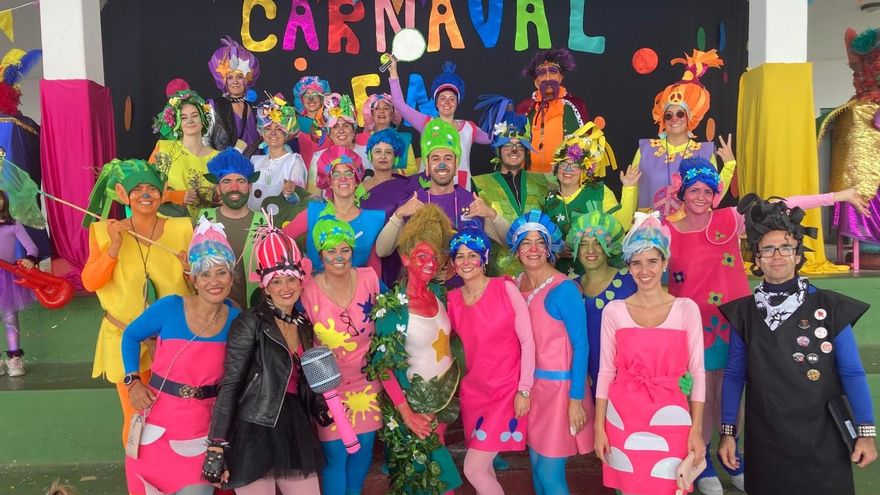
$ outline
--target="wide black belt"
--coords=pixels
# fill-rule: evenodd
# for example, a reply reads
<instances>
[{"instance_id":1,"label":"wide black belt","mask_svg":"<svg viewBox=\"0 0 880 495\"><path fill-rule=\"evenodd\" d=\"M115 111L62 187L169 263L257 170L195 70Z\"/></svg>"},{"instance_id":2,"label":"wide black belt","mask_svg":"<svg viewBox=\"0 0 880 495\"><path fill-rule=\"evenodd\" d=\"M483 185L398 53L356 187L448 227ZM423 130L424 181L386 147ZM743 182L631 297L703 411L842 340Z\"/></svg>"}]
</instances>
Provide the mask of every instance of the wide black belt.
<instances>
[{"instance_id":1,"label":"wide black belt","mask_svg":"<svg viewBox=\"0 0 880 495\"><path fill-rule=\"evenodd\" d=\"M197 387L168 380L156 374L153 374L149 384L153 387L164 393L185 399L209 399L218 396L219 385L210 385Z\"/></svg>"}]
</instances>

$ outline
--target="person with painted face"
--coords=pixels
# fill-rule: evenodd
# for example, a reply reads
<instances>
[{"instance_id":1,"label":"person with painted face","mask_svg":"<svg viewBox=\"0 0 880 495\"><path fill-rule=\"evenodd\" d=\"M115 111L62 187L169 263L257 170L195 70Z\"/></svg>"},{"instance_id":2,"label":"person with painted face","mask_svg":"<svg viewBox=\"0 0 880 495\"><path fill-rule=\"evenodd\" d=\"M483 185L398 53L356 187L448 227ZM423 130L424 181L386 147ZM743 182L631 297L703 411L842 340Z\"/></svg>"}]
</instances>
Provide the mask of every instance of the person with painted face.
<instances>
[{"instance_id":1,"label":"person with painted face","mask_svg":"<svg viewBox=\"0 0 880 495\"><path fill-rule=\"evenodd\" d=\"M564 74L575 70L576 64L570 51L564 48L555 48L535 54L528 65L522 71L523 77L531 78L536 89L530 97L520 102L516 108L516 113L527 116L530 123L533 147L529 156L529 171L547 173L553 171L552 160L554 152L566 136L573 133L589 121L589 116L585 102L580 98L570 93L563 84Z\"/></svg>"},{"instance_id":2,"label":"person with painted face","mask_svg":"<svg viewBox=\"0 0 880 495\"><path fill-rule=\"evenodd\" d=\"M362 114L365 128L356 136L356 144L369 148L368 143L370 138L376 133L389 129L395 130L399 135L401 142L401 151L392 164L395 172L409 176L416 175L419 171L419 163L416 159L411 145L412 139L412 133L408 132L398 131L403 119L399 112L393 106L391 95L384 93L377 93L369 96L362 106Z\"/></svg>"},{"instance_id":3,"label":"person with painted face","mask_svg":"<svg viewBox=\"0 0 880 495\"><path fill-rule=\"evenodd\" d=\"M490 144L493 138L474 122L455 118L455 113L465 94L465 82L455 71L456 65L448 61L443 64L442 71L432 82L431 90L433 101L437 110L437 116L434 120L428 115L420 112L407 104L401 88L397 70L397 61L392 57L389 69L389 82L394 108L419 132L424 134L428 125L438 118L450 126L457 132L460 148L458 170L452 182L465 189L470 190L471 182L470 151L473 143ZM427 169L426 159L428 153L422 148L422 168Z\"/></svg>"},{"instance_id":4,"label":"person with painted face","mask_svg":"<svg viewBox=\"0 0 880 495\"><path fill-rule=\"evenodd\" d=\"M658 126L659 137L655 139L642 139L630 166L640 169L638 206L641 211L658 210L664 218L679 209L680 203L675 194L677 186L672 180L682 160L690 158L700 158L708 160L717 168L715 154L722 160L723 167L720 173L724 186L720 194L724 196L734 174L736 163L732 148L731 135L725 141L722 136L718 136L720 147L716 149L712 141L698 142L693 132L699 126L710 107L710 94L700 80L710 68L718 68L724 64L714 49L707 52L694 50L693 55L675 59L671 62L687 65L681 80L668 86L656 95L652 112L654 121Z\"/></svg>"},{"instance_id":5,"label":"person with painted face","mask_svg":"<svg viewBox=\"0 0 880 495\"><path fill-rule=\"evenodd\" d=\"M411 197L398 206L378 237L376 244L376 251L379 256L388 256L393 251L405 220L427 204L435 204L443 210L452 223L454 231L458 231L467 224L474 224L483 229L492 238L500 242L503 238L502 232L507 232L508 222L475 193L470 192L454 183L462 150L458 133L453 125L439 119L433 119L424 127L421 138L421 148L427 164L426 170L430 178L430 185L425 189L419 189L412 193Z\"/></svg>"},{"instance_id":6,"label":"person with painted face","mask_svg":"<svg viewBox=\"0 0 880 495\"><path fill-rule=\"evenodd\" d=\"M324 112L325 130L331 146L340 146L359 156L362 166L368 170L372 170L372 164L368 158L365 146L357 145L355 141L357 124L357 118L353 103L348 95L341 95L337 93L332 93L324 98ZM318 164L326 148L313 153L309 168L307 190L312 194L317 194L321 188L317 185L318 177Z\"/></svg>"},{"instance_id":7,"label":"person with painted face","mask_svg":"<svg viewBox=\"0 0 880 495\"><path fill-rule=\"evenodd\" d=\"M678 484L680 466L690 460L695 464L703 458L706 448L701 433L705 388L700 310L691 299L670 295L661 284L662 275L670 259L670 233L668 227L661 224L658 213L647 214L639 212L623 243L623 257L637 285L637 291L625 299L610 301L602 313L600 365L596 393L595 444L596 454L603 463L603 481L605 486L618 489L625 494L668 495L685 491Z\"/></svg>"},{"instance_id":8,"label":"person with painted face","mask_svg":"<svg viewBox=\"0 0 880 495\"><path fill-rule=\"evenodd\" d=\"M677 221L665 220L671 231L672 241L672 254L669 264L669 292L678 297L690 297L699 306L704 328L706 383L706 405L702 430L705 443L709 443L720 418L722 372L727 362L730 325L717 306L747 296L751 292L746 276L738 240L744 228L743 216L733 207L714 209L720 202L724 188L723 180L711 162L703 158L689 158L681 161L677 177L672 178L681 187L674 194L679 202L683 203L684 217ZM786 200L789 205L807 209L820 206L828 206L844 201L864 211L865 204L853 188L843 191L819 195L790 197ZM696 481L697 487L706 495L721 495L722 487L711 460L707 456L707 468ZM742 489L743 483L742 469L730 473L735 486Z\"/></svg>"},{"instance_id":9,"label":"person with painted face","mask_svg":"<svg viewBox=\"0 0 880 495\"><path fill-rule=\"evenodd\" d=\"M637 202L637 187L639 172L632 168L621 172L620 177L623 185L620 204L613 191L605 185L603 179L607 169L603 157L612 156L612 167L616 166L610 146L606 143L603 131L593 122L587 122L584 126L566 137L556 150L552 161L558 189L549 195L543 209L559 227L564 236L568 236L574 217L592 211L602 211L613 214L625 231L629 229ZM561 252L556 265L557 269L574 277L584 272L575 254L566 248Z\"/></svg>"},{"instance_id":10,"label":"person with painted face","mask_svg":"<svg viewBox=\"0 0 880 495\"><path fill-rule=\"evenodd\" d=\"M392 217L398 205L406 201L419 186L416 182L405 176L394 173L394 166L395 160L401 157L405 144L400 135L394 128L387 128L373 133L367 142L367 152L373 166L374 175L364 182L367 193L361 201L361 206L366 209L384 211L386 222ZM394 285L399 275L401 266L399 256L395 250L381 259L382 267L381 279L388 286Z\"/></svg>"},{"instance_id":11,"label":"person with painted face","mask_svg":"<svg viewBox=\"0 0 880 495\"><path fill-rule=\"evenodd\" d=\"M205 143L205 137L212 126L213 116L210 106L195 92L187 88L175 92L170 95L164 110L154 118L153 132L159 134L160 138L149 158L167 178L168 192L163 194L162 214L168 216L188 216L195 218L201 208L213 206L213 187L202 177L207 171L206 163L219 152Z\"/></svg>"},{"instance_id":12,"label":"person with painted face","mask_svg":"<svg viewBox=\"0 0 880 495\"><path fill-rule=\"evenodd\" d=\"M403 228L398 241L400 255L406 274L402 283L379 295L370 313L376 323L376 335L370 347L370 363L367 368L367 377L381 380L385 391L380 401L384 424L379 434L388 451L387 463L391 478L389 493L400 494L411 493L414 486L425 487L420 493L452 493L462 482L452 457L444 445L444 435L448 425L458 417L459 403L456 394L460 376L460 367L452 354L450 345L451 325L438 285L432 283L446 266L449 241L452 236L452 226L445 212L435 205L426 205L417 211Z\"/></svg>"},{"instance_id":13,"label":"person with painted face","mask_svg":"<svg viewBox=\"0 0 880 495\"><path fill-rule=\"evenodd\" d=\"M301 211L291 222L284 226L284 232L292 238L296 239L305 234L306 253L317 273L324 269L324 263L312 236L307 234L313 231L320 218L329 215L349 224L355 231L356 242L351 246L353 254L352 262L355 267L370 266L377 274L381 273L380 262L374 251L374 245L385 220L384 211L361 208L360 202L365 193L362 183L364 176L364 168L360 156L347 147L334 145L317 154L317 187L323 194L324 198L311 200L305 210Z\"/></svg>"},{"instance_id":14,"label":"person with painted face","mask_svg":"<svg viewBox=\"0 0 880 495\"><path fill-rule=\"evenodd\" d=\"M257 230L254 255L248 263L259 279L266 300L240 314L229 329L223 375L212 414L208 437L208 452L202 468L202 477L213 483L223 483L238 495L316 495L320 493L318 474L325 466L325 459L312 420L325 427L332 423L324 399L309 388L300 363L301 355L312 346L314 334L311 322L297 307L304 284L309 284L310 262L301 255L295 243L279 229L270 224Z\"/></svg>"},{"instance_id":15,"label":"person with painted face","mask_svg":"<svg viewBox=\"0 0 880 495\"><path fill-rule=\"evenodd\" d=\"M303 76L293 87L293 103L297 112L298 125L300 132L297 137L298 151L302 157L305 164L310 164L314 153L329 146L330 142L326 139L324 115L324 98L331 93L330 86L327 81L317 76Z\"/></svg>"},{"instance_id":16,"label":"person with painted face","mask_svg":"<svg viewBox=\"0 0 880 495\"><path fill-rule=\"evenodd\" d=\"M480 97L476 110L485 109L480 121L481 128L493 134L492 145L497 156L492 160L496 168L496 172L473 176L474 188L509 224L531 209L542 209L551 186L549 174L526 171L526 153L532 149L530 131L527 119L511 111L512 102L503 96L495 95L485 95ZM491 251L487 269L489 274L518 275L523 270L515 255L509 251L504 243L498 243Z\"/></svg>"},{"instance_id":17,"label":"person with painted face","mask_svg":"<svg viewBox=\"0 0 880 495\"><path fill-rule=\"evenodd\" d=\"M109 219L95 222L87 215L82 224L89 229L89 256L81 275L84 288L96 294L104 312L97 341L92 378L103 377L116 386L123 412L122 444L126 442L130 421L135 411L130 401L121 352L121 337L125 328L157 298L172 295L186 296L192 293L185 278L183 263L194 231L189 218L161 218L157 214L166 190L164 178L155 166L141 160L114 160L104 166L91 193L88 209L104 218L108 215L114 198L131 209L131 217L123 220ZM139 371L141 381L149 382L152 356L147 343L140 345L140 366L129 371ZM160 243L178 255L129 234L134 233Z\"/></svg>"},{"instance_id":18,"label":"person with painted face","mask_svg":"<svg viewBox=\"0 0 880 495\"><path fill-rule=\"evenodd\" d=\"M359 268L352 265L353 249L356 243L355 232L350 225L331 216L320 219L311 231L313 242L323 260L324 270L303 287L302 304L314 326L316 345L324 345L331 349L342 376L342 384L337 388L361 447L355 454L347 453L336 427L319 427L318 432L327 461L322 473L322 493L326 495L347 495L361 493L373 456L373 448L376 432L382 425L379 404L379 395L382 389L379 380L369 380L363 371L372 339L375 334L375 324L370 318L370 311L379 292L379 280L372 268Z\"/></svg>"},{"instance_id":19,"label":"person with painted face","mask_svg":"<svg viewBox=\"0 0 880 495\"><path fill-rule=\"evenodd\" d=\"M257 123L263 142L260 147L265 149L265 155L255 155L250 158L254 168L260 175L252 186L248 206L252 211L259 211L267 198L282 196L287 203L295 204L300 200L296 189L305 190L308 171L301 155L291 150L287 143L300 133L295 109L291 106L279 94L262 102L256 109Z\"/></svg>"},{"instance_id":20,"label":"person with painted face","mask_svg":"<svg viewBox=\"0 0 880 495\"><path fill-rule=\"evenodd\" d=\"M517 280L518 288L524 298L529 311L536 350L536 364L530 398L527 442L532 469L532 476L535 492L541 494L568 494L569 490L565 475L565 465L569 456L590 453L593 449L593 406L587 372L588 343L586 313L582 310L583 300L576 284L554 268L555 259L563 244L561 233L549 217L538 210L531 210L514 222L507 234L508 246L518 257L524 271Z\"/></svg>"},{"instance_id":21,"label":"person with painted face","mask_svg":"<svg viewBox=\"0 0 880 495\"><path fill-rule=\"evenodd\" d=\"M250 189L261 173L255 172L252 164L236 148L227 148L208 162L208 172L205 176L208 181L214 184L222 205L218 207L205 209L200 212L199 216L223 225L229 243L235 255L235 262L233 268L233 286L229 297L242 309L250 307L252 299L259 288L257 283L249 279L241 260L248 260L252 255L255 231L267 222L260 211L251 211L247 206Z\"/></svg>"},{"instance_id":22,"label":"person with painted face","mask_svg":"<svg viewBox=\"0 0 880 495\"><path fill-rule=\"evenodd\" d=\"M594 397L598 376L600 352L602 311L607 304L613 300L623 299L635 293L637 287L622 258L622 240L625 232L614 216L600 211L592 211L575 218L566 238L567 244L585 270L579 279L580 289L584 296L587 318L587 333L589 348L588 370L591 380Z\"/></svg>"},{"instance_id":23,"label":"person with painted face","mask_svg":"<svg viewBox=\"0 0 880 495\"><path fill-rule=\"evenodd\" d=\"M493 460L500 451L520 451L525 449L528 416L535 363L535 347L528 308L513 281L504 277L490 278L485 273L491 242L487 235L477 228L465 227L450 240L450 253L456 272L464 282L464 286L448 292L448 311L453 330L462 340L467 372L462 380L460 389L461 411L467 449L462 470L479 495L504 494L493 469Z\"/></svg>"},{"instance_id":24,"label":"person with painted face","mask_svg":"<svg viewBox=\"0 0 880 495\"><path fill-rule=\"evenodd\" d=\"M797 272L804 263L804 236L816 237L816 229L803 227L804 211L784 201L769 202L749 193L739 204L738 211L745 216L745 233L753 255L752 273L764 278L751 295L725 304L719 308L732 325L729 358L724 373L719 459L732 470L741 467L736 454L737 416L745 387L745 489L752 495L791 493L810 495L828 494L854 494L852 463L864 468L877 459L875 419L870 391L852 327L869 308L867 304L832 291L817 288ZM841 438L843 431L852 443L848 445ZM844 404L847 400L851 406L851 417Z\"/></svg>"},{"instance_id":25,"label":"person with painted face","mask_svg":"<svg viewBox=\"0 0 880 495\"><path fill-rule=\"evenodd\" d=\"M230 325L239 312L227 298L233 285L232 269L236 259L224 234L223 226L202 218L194 233L187 257L191 268L190 275L196 294L187 296L169 295L157 301L126 327L120 340L131 406L139 411L144 420L144 427L136 457L126 456L126 476L129 494L171 493L193 495L212 495L214 487L201 477L211 413L223 371L226 343ZM138 373L141 342L157 337L151 378L144 382Z\"/></svg>"},{"instance_id":26,"label":"person with painted face","mask_svg":"<svg viewBox=\"0 0 880 495\"><path fill-rule=\"evenodd\" d=\"M223 93L220 98L208 100L213 110L215 122L209 140L210 144L214 149L222 150L228 147L235 147L238 141L243 141L246 145L241 149L248 149L245 153L248 157L260 142L254 111L251 104L255 99L246 100L246 93L256 82L260 74L259 62L253 54L228 36L220 41L222 46L215 51L207 64L217 87Z\"/></svg>"}]
</instances>

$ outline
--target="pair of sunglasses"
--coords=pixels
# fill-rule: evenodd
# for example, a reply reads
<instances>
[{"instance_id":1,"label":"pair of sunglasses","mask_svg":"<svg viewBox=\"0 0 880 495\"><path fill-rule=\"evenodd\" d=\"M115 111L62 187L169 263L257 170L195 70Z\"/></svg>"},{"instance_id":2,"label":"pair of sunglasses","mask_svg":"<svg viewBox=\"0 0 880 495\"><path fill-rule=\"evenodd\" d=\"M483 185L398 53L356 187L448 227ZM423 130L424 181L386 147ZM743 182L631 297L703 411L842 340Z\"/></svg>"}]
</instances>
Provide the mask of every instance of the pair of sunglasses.
<instances>
[{"instance_id":1,"label":"pair of sunglasses","mask_svg":"<svg viewBox=\"0 0 880 495\"><path fill-rule=\"evenodd\" d=\"M682 110L678 110L678 111L674 113L674 114L670 112L664 114L664 120L666 121L670 121L674 117L678 119L682 119L686 117L686 112Z\"/></svg>"}]
</instances>

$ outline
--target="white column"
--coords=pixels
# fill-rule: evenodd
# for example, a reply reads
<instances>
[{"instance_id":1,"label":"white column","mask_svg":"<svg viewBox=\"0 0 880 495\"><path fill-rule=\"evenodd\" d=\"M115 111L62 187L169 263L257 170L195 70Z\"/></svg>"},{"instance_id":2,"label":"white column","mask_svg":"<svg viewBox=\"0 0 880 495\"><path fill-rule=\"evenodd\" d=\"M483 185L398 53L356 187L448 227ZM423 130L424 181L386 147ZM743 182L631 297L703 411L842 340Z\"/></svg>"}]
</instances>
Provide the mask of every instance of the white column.
<instances>
[{"instance_id":1,"label":"white column","mask_svg":"<svg viewBox=\"0 0 880 495\"><path fill-rule=\"evenodd\" d=\"M749 18L748 67L754 68L764 63L802 63L807 61L808 19L808 2L804 0L749 0Z\"/></svg>"},{"instance_id":2,"label":"white column","mask_svg":"<svg viewBox=\"0 0 880 495\"><path fill-rule=\"evenodd\" d=\"M43 56L43 71L45 79L86 79L104 85L104 76L100 11L100 0L40 0L40 10Z\"/></svg>"}]
</instances>

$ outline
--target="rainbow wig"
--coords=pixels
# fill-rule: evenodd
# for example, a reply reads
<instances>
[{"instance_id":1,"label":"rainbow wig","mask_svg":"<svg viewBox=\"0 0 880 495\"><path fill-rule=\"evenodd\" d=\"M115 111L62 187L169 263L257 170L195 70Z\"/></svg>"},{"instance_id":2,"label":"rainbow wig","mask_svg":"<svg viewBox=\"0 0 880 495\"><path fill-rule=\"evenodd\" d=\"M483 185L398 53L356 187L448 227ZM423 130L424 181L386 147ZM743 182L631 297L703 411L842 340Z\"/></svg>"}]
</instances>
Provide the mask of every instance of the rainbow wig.
<instances>
[{"instance_id":1,"label":"rainbow wig","mask_svg":"<svg viewBox=\"0 0 880 495\"><path fill-rule=\"evenodd\" d=\"M671 235L669 227L660 223L659 212L655 211L649 214L640 212L635 213L632 227L624 238L622 248L624 261L628 264L635 255L653 248L658 250L664 260L668 260L670 255Z\"/></svg>"}]
</instances>

